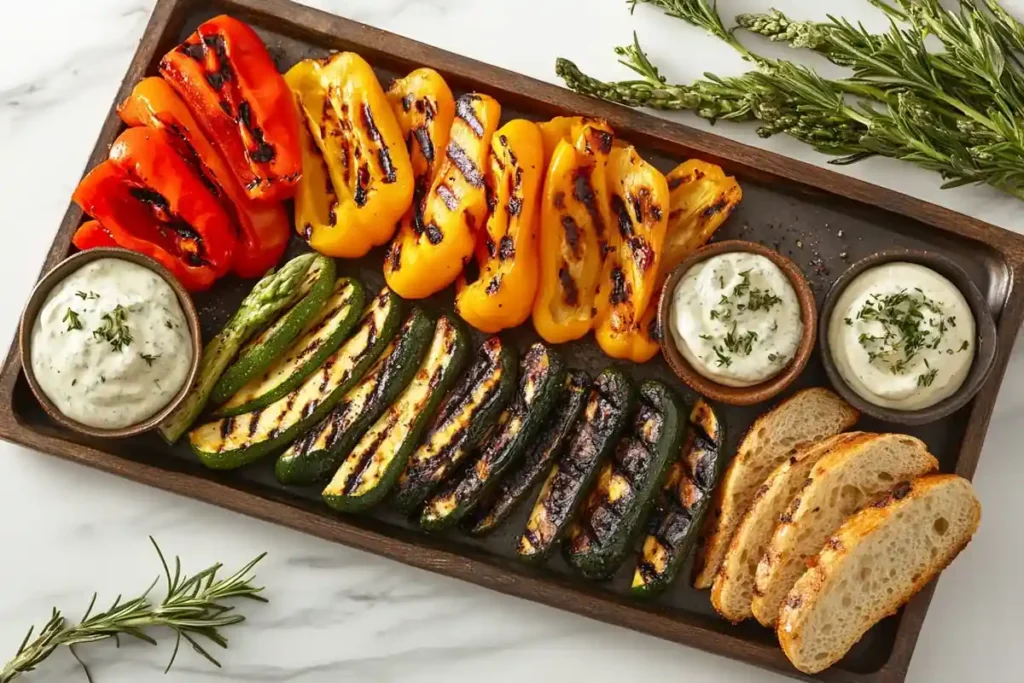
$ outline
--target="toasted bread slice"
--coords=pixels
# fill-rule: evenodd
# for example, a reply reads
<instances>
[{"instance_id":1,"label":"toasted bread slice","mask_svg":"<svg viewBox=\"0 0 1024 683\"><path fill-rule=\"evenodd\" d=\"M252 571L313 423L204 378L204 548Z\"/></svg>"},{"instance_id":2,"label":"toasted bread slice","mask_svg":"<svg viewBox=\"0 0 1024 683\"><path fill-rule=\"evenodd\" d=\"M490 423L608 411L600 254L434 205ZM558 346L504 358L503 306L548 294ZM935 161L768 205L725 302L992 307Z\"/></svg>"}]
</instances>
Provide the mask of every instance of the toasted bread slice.
<instances>
[{"instance_id":1,"label":"toasted bread slice","mask_svg":"<svg viewBox=\"0 0 1024 683\"><path fill-rule=\"evenodd\" d=\"M938 470L938 464L923 442L913 437L899 434L873 434L861 438L847 447L826 456L815 465L804 489L799 493L781 519L756 570L752 609L759 622L767 626L774 626L780 606L790 590L807 568L807 560L814 557L828 538L851 514L882 496L898 482L910 480Z\"/></svg>"},{"instance_id":2,"label":"toasted bread slice","mask_svg":"<svg viewBox=\"0 0 1024 683\"><path fill-rule=\"evenodd\" d=\"M756 492L753 502L747 511L731 541L724 560L712 587L711 600L714 607L722 616L735 623L753 617L751 606L756 568L769 543L782 515L805 484L814 465L827 454L846 447L850 443L872 435L861 432L850 432L832 436L800 450L772 472Z\"/></svg>"},{"instance_id":3,"label":"toasted bread slice","mask_svg":"<svg viewBox=\"0 0 1024 683\"><path fill-rule=\"evenodd\" d=\"M710 588L724 557L732 537L757 490L772 471L799 450L815 442L846 430L856 422L859 413L830 390L823 388L811 388L796 393L756 420L743 439L717 490L702 533L704 540L694 566L694 586L699 589Z\"/></svg>"},{"instance_id":4,"label":"toasted bread slice","mask_svg":"<svg viewBox=\"0 0 1024 683\"><path fill-rule=\"evenodd\" d=\"M970 482L955 475L933 475L898 484L886 498L852 516L825 545L814 566L799 579L781 609L777 632L782 648L796 668L808 674L818 673L836 662L879 620L892 614L947 566L970 541L980 522L981 508Z\"/></svg>"}]
</instances>

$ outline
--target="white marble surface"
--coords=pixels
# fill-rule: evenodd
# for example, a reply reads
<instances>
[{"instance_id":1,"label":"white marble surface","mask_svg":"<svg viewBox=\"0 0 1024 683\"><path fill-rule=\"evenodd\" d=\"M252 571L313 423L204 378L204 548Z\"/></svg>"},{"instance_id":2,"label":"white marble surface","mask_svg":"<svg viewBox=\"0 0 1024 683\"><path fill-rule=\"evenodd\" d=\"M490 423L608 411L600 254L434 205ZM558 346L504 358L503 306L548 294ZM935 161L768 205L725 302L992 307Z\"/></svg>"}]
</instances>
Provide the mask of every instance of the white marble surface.
<instances>
[{"instance_id":1,"label":"white marble surface","mask_svg":"<svg viewBox=\"0 0 1024 683\"><path fill-rule=\"evenodd\" d=\"M145 536L150 533L194 570L219 559L232 567L267 549L270 554L258 571L272 601L267 607L247 606L250 622L229 634L232 647L219 655L226 668L218 671L185 650L167 681L446 681L593 680L783 681L778 677L740 664L413 569L5 444L0 444L0 657L7 659L30 623L40 624L53 604L77 615L94 589L105 598L144 587L158 568ZM6 0L0 21L0 266L5 291L0 300L0 338L8 339L152 7L152 0ZM735 54L697 31L642 7L632 18L620 0L310 0L315 6L552 82L554 57L567 55L598 75L623 75L609 48L628 41L634 28L670 78L691 78L710 68L723 73L743 68ZM985 510L981 533L941 581L909 673L912 683L1020 681L1024 555L1018 523L1024 518L1024 459L1013 443L1024 415L1024 358L1017 350L996 409L976 482ZM845 170L857 176L1022 232L1021 203L982 188L940 191L937 176L884 160L873 160ZM159 680L169 651L166 643L159 651L133 643L117 652L111 643L81 649L98 681L110 683ZM777 0L776 5L797 14L828 11L882 26L882 17L863 0ZM787 139L761 141L749 127L718 126L717 132L819 164L821 158ZM69 654L60 652L26 681L82 680ZM767 0L721 0L725 15L767 7ZM1024 0L1005 3L1024 16Z\"/></svg>"}]
</instances>

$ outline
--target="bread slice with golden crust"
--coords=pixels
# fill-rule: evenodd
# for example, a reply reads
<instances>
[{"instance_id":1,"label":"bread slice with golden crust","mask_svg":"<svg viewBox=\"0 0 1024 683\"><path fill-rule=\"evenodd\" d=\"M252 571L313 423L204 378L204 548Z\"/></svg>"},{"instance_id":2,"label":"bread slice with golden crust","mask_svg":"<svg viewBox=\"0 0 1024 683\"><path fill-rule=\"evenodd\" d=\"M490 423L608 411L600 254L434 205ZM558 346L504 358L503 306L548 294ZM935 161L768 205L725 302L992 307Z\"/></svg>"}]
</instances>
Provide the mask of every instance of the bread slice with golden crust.
<instances>
[{"instance_id":1,"label":"bread slice with golden crust","mask_svg":"<svg viewBox=\"0 0 1024 683\"><path fill-rule=\"evenodd\" d=\"M723 563L714 581L711 596L712 604L721 615L734 623L753 617L752 602L757 564L764 554L782 514L787 510L795 496L804 486L815 464L825 456L861 438L868 438L873 435L863 432L850 432L832 436L800 450L772 472L757 491L753 501L731 541Z\"/></svg>"},{"instance_id":2,"label":"bread slice with golden crust","mask_svg":"<svg viewBox=\"0 0 1024 683\"><path fill-rule=\"evenodd\" d=\"M821 671L840 660L874 623L894 613L953 560L969 542L980 524L981 508L970 482L955 475L931 475L897 485L887 497L851 517L828 541L813 566L797 582L781 609L777 633L784 652L797 669L810 675Z\"/></svg>"},{"instance_id":3,"label":"bread slice with golden crust","mask_svg":"<svg viewBox=\"0 0 1024 683\"><path fill-rule=\"evenodd\" d=\"M858 412L830 390L818 387L799 391L756 420L746 434L716 491L702 534L704 540L694 566L694 586L699 589L710 588L725 555L732 537L758 489L773 470L801 449L815 442L849 429L857 420Z\"/></svg>"},{"instance_id":4,"label":"bread slice with golden crust","mask_svg":"<svg viewBox=\"0 0 1024 683\"><path fill-rule=\"evenodd\" d=\"M752 609L759 622L767 626L774 626L782 603L792 587L807 568L807 561L815 556L829 537L853 513L884 495L898 482L914 479L938 470L938 463L919 439L904 434L869 434L819 460L807 480L806 485L793 500L777 526L756 570Z\"/></svg>"}]
</instances>

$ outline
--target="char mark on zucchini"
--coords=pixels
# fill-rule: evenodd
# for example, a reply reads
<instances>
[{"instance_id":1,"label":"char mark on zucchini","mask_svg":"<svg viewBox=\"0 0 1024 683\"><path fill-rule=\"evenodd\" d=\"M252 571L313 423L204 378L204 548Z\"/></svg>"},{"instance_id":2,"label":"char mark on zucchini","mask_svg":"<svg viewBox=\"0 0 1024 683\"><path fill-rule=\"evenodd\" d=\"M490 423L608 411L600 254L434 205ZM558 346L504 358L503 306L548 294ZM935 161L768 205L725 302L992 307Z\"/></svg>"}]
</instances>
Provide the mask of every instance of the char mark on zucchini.
<instances>
[{"instance_id":1,"label":"char mark on zucchini","mask_svg":"<svg viewBox=\"0 0 1024 683\"><path fill-rule=\"evenodd\" d=\"M473 510L468 518L467 529L473 535L482 535L490 532L507 519L517 506L522 503L561 454L570 437L576 421L582 413L590 382L588 375L584 371L570 370L567 374L555 402L555 406L535 438L529 443L518 467L507 477L501 480L490 495L485 495L480 503Z\"/></svg>"},{"instance_id":2,"label":"char mark on zucchini","mask_svg":"<svg viewBox=\"0 0 1024 683\"><path fill-rule=\"evenodd\" d=\"M474 459L442 486L440 491L428 500L420 518L421 526L429 530L441 530L455 525L492 489L508 469L518 461L547 418L564 383L565 371L559 358L544 345L537 343L529 348L520 366L520 380L518 390L508 406L501 414L495 427L485 440Z\"/></svg>"}]
</instances>

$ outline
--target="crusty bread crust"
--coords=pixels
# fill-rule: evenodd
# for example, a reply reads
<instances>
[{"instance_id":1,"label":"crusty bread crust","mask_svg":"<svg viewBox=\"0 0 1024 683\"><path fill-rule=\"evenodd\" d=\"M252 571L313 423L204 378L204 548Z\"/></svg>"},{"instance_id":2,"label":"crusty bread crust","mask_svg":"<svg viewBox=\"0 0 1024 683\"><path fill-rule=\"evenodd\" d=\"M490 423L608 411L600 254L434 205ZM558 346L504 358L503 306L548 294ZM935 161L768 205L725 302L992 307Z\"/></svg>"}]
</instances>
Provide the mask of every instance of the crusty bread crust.
<instances>
[{"instance_id":1,"label":"crusty bread crust","mask_svg":"<svg viewBox=\"0 0 1024 683\"><path fill-rule=\"evenodd\" d=\"M938 470L938 463L919 439L903 434L867 434L820 459L808 477L806 487L799 492L781 518L756 568L755 585L751 606L754 616L765 626L774 627L781 606L790 590L806 569L808 561L818 553L825 542L842 524L847 517L886 494L897 482L914 479Z\"/></svg>"},{"instance_id":2,"label":"crusty bread crust","mask_svg":"<svg viewBox=\"0 0 1024 683\"><path fill-rule=\"evenodd\" d=\"M735 623L753 617L752 606L756 566L764 553L781 516L806 482L813 466L829 453L846 448L847 444L869 434L864 432L849 432L832 436L800 450L773 471L758 490L730 543L726 556L713 584L711 595L712 604L723 617Z\"/></svg>"},{"instance_id":3,"label":"crusty bread crust","mask_svg":"<svg viewBox=\"0 0 1024 683\"><path fill-rule=\"evenodd\" d=\"M787 598L780 612L777 634L783 650L797 669L808 674L820 672L838 661L879 620L894 613L927 584L959 554L972 538L980 523L981 509L970 482L956 475L927 475L898 485L885 498L851 517L826 544L813 565L799 580ZM890 547L893 543L901 546L895 555Z\"/></svg>"},{"instance_id":4,"label":"crusty bread crust","mask_svg":"<svg viewBox=\"0 0 1024 683\"><path fill-rule=\"evenodd\" d=\"M703 541L694 565L694 586L699 589L710 588L724 558L733 535L757 490L771 471L800 449L817 441L849 429L859 417L859 413L829 389L817 387L800 391L782 402L756 420L744 437L715 494L702 533Z\"/></svg>"}]
</instances>

